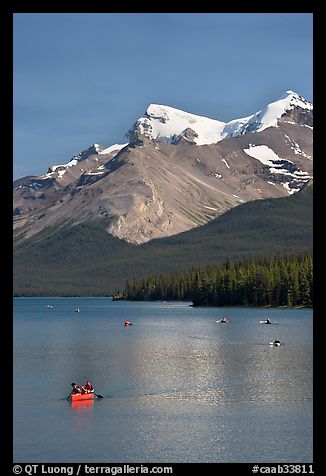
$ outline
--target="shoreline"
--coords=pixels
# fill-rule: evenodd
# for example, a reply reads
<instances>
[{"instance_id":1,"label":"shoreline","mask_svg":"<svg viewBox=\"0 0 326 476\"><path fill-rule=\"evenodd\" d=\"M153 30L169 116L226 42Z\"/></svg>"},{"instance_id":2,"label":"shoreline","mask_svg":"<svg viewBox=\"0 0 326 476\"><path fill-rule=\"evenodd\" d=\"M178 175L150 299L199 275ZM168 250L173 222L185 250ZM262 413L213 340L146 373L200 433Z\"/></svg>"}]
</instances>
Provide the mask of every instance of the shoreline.
<instances>
[{"instance_id":1,"label":"shoreline","mask_svg":"<svg viewBox=\"0 0 326 476\"><path fill-rule=\"evenodd\" d=\"M149 302L147 303L154 302L165 304L163 303L173 303L177 302L188 303L192 301L186 300L135 300L119 299L115 299L111 296L82 296L72 295L70 296L13 296L13 299L31 298L32 299L107 299L113 302L117 302L121 301L128 302ZM207 305L194 306L193 304L189 304L189 307L199 308L203 308L207 307L219 309L228 308L253 308L276 309L313 309L313 306L291 306L283 305L279 306L265 305L248 305L238 304L221 306Z\"/></svg>"}]
</instances>

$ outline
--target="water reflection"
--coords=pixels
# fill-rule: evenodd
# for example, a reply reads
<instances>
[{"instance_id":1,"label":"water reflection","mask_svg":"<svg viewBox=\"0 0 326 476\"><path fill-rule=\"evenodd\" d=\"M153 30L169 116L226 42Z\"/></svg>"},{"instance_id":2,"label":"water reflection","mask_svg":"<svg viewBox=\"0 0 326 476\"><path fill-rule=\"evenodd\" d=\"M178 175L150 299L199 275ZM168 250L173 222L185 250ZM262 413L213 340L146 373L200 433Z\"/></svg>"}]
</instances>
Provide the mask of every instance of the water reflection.
<instances>
[{"instance_id":1,"label":"water reflection","mask_svg":"<svg viewBox=\"0 0 326 476\"><path fill-rule=\"evenodd\" d=\"M258 401L269 403L285 402L289 401L296 402L312 399L312 354L309 348L304 354L301 347L290 347L270 348L269 343L270 337L261 336L267 343L255 342L240 344L237 340L237 333L242 334L242 340L248 339L253 330L243 326L240 332L234 332L233 341L221 342L218 336L214 338L173 337L163 342L152 338L146 340L146 347L140 338L130 342L127 348L120 348L117 366L120 375L127 379L129 388L129 395L156 395L167 399L202 403L211 405L224 403Z\"/></svg>"},{"instance_id":2,"label":"water reflection","mask_svg":"<svg viewBox=\"0 0 326 476\"><path fill-rule=\"evenodd\" d=\"M76 413L83 412L86 408L89 412L93 407L94 403L94 400L85 400L81 401L73 401L70 403L71 407L75 414Z\"/></svg>"},{"instance_id":3,"label":"water reflection","mask_svg":"<svg viewBox=\"0 0 326 476\"><path fill-rule=\"evenodd\" d=\"M312 454L312 311L296 310L276 310L270 313L277 326L263 326L258 323L264 312L248 309L226 310L231 322L226 326L216 324L216 310L173 306L167 310L159 303L104 303L95 299L83 302L61 299L50 313L42 300L22 301L14 328L14 448L16 461L65 462L92 461L139 462L230 462L285 461L310 462ZM91 379L97 393L104 395L102 400L88 400L72 404L64 400L71 389L70 382L84 383L87 378ZM285 344L275 349L268 344L278 337ZM135 324L127 332L122 324L128 318ZM76 314L71 310L73 305L81 305L81 312ZM28 434L21 431L21 427L28 428ZM39 397L35 405L35 394Z\"/></svg>"}]
</instances>

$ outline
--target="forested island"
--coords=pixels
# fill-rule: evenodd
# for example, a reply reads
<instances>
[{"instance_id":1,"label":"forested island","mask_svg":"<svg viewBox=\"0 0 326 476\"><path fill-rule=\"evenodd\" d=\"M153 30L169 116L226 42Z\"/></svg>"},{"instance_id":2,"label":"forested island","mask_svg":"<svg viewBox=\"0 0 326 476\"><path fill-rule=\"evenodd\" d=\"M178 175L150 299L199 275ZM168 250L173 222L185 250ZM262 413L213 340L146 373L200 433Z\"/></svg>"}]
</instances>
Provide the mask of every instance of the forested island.
<instances>
[{"instance_id":1,"label":"forested island","mask_svg":"<svg viewBox=\"0 0 326 476\"><path fill-rule=\"evenodd\" d=\"M210 265L203 269L195 267L189 272L163 274L141 279L137 279L127 282L125 290L122 294L123 299L136 301L143 300L189 300L196 306L298 306L313 307L313 262L312 255L307 253L298 255L248 258L237 261L227 258L224 263Z\"/></svg>"}]
</instances>

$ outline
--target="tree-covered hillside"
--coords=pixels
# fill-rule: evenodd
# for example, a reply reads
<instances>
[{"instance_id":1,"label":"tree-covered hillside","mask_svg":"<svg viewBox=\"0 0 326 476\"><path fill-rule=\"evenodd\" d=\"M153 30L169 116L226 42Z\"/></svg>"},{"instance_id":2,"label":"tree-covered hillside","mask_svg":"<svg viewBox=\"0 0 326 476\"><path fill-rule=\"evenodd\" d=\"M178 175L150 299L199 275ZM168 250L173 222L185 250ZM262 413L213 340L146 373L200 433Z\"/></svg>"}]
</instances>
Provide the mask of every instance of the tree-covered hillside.
<instances>
[{"instance_id":1,"label":"tree-covered hillside","mask_svg":"<svg viewBox=\"0 0 326 476\"><path fill-rule=\"evenodd\" d=\"M125 299L132 300L191 300L194 306L229 306L240 305L263 306L313 306L313 265L312 256L308 254L294 256L284 256L249 258L235 262L229 258L223 263L208 266L204 269L193 268L190 272L176 273L170 273L166 275L154 275L149 277L128 282L123 294Z\"/></svg>"},{"instance_id":2,"label":"tree-covered hillside","mask_svg":"<svg viewBox=\"0 0 326 476\"><path fill-rule=\"evenodd\" d=\"M133 245L107 234L104 229L104 221L96 221L71 227L49 228L30 239L14 243L14 295L22 295L65 296L69 295L92 296L110 295L117 289L123 289L127 280L162 273L189 271L194 266L203 266L213 263L223 262L229 256L235 259L252 256L271 256L277 254L295 254L312 250L313 240L313 191L311 186L304 190L286 198L253 201L239 206L203 226L184 233L167 238L153 240L143 245Z\"/></svg>"}]
</instances>

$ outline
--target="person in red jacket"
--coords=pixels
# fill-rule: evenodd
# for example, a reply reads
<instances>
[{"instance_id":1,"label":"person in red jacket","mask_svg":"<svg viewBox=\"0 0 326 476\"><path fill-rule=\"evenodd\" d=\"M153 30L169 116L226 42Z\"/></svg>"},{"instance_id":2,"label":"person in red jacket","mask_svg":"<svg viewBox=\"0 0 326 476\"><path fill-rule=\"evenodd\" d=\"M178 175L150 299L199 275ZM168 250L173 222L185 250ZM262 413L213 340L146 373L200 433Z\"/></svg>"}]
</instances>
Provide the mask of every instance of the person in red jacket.
<instances>
[{"instance_id":1,"label":"person in red jacket","mask_svg":"<svg viewBox=\"0 0 326 476\"><path fill-rule=\"evenodd\" d=\"M94 393L94 389L91 382L89 381L87 381L86 385L83 386L82 389L86 393Z\"/></svg>"},{"instance_id":2,"label":"person in red jacket","mask_svg":"<svg viewBox=\"0 0 326 476\"><path fill-rule=\"evenodd\" d=\"M75 383L73 383L71 384L73 388L72 393L73 394L81 394L86 392L83 392L82 388L81 388Z\"/></svg>"}]
</instances>

